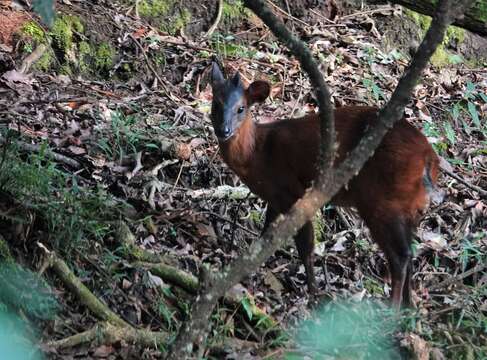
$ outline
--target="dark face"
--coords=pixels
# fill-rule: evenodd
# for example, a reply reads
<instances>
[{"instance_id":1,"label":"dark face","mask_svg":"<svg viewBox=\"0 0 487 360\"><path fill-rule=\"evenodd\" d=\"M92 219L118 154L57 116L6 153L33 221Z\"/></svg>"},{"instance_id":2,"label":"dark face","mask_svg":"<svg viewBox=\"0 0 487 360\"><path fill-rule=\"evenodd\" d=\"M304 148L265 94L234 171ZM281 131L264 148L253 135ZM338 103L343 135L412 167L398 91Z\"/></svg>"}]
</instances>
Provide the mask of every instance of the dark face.
<instances>
[{"instance_id":1,"label":"dark face","mask_svg":"<svg viewBox=\"0 0 487 360\"><path fill-rule=\"evenodd\" d=\"M221 71L217 64L213 62L212 69L212 85L213 97L211 115L212 122L215 133L220 142L228 141L237 131L247 117L250 116L249 110L252 104L256 102L262 102L266 99L270 92L270 84L264 81L254 81L246 90L242 83L238 72L230 79L225 80Z\"/></svg>"},{"instance_id":2,"label":"dark face","mask_svg":"<svg viewBox=\"0 0 487 360\"><path fill-rule=\"evenodd\" d=\"M245 94L245 90L237 72L232 79L225 80L218 67L214 63L212 73L212 81L213 97L211 117L215 133L220 141L225 141L233 136L248 114L248 109Z\"/></svg>"}]
</instances>

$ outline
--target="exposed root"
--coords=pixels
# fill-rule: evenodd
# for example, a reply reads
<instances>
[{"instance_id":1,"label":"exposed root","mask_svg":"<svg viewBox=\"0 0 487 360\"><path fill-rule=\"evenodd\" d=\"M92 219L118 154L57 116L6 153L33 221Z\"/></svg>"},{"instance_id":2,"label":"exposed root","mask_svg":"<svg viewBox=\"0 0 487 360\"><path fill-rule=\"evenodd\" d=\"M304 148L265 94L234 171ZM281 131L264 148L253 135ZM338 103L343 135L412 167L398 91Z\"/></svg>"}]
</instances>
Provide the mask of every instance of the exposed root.
<instances>
[{"instance_id":1,"label":"exposed root","mask_svg":"<svg viewBox=\"0 0 487 360\"><path fill-rule=\"evenodd\" d=\"M86 343L96 341L101 344L112 344L123 340L128 343L136 344L143 347L162 347L168 339L168 334L161 332L155 332L143 329L136 329L131 326L116 326L108 322L104 322L96 325L91 329L87 331L73 335L64 339L48 342L47 346L58 349L73 347Z\"/></svg>"},{"instance_id":2,"label":"exposed root","mask_svg":"<svg viewBox=\"0 0 487 360\"><path fill-rule=\"evenodd\" d=\"M77 278L64 261L59 258L54 252L50 251L42 244L38 243L39 247L45 252L49 260L49 266L59 277L66 286L76 295L80 302L88 308L95 316L104 321L106 321L114 325L122 327L131 326L110 309L107 305L102 302Z\"/></svg>"}]
</instances>

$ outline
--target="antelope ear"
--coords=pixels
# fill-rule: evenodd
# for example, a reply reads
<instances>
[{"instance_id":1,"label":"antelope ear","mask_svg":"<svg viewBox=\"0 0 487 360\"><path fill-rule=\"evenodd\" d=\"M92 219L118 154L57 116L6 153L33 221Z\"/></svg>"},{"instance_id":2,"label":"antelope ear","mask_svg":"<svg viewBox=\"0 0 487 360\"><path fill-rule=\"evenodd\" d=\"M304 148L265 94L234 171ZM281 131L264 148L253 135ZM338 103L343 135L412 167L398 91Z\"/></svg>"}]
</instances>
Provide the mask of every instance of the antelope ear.
<instances>
[{"instance_id":1,"label":"antelope ear","mask_svg":"<svg viewBox=\"0 0 487 360\"><path fill-rule=\"evenodd\" d=\"M271 88L271 86L269 82L261 80L257 80L250 84L247 90L246 89L247 94L247 98L251 104L258 102L260 103L264 102L267 97L269 96Z\"/></svg>"},{"instance_id":2,"label":"antelope ear","mask_svg":"<svg viewBox=\"0 0 487 360\"><path fill-rule=\"evenodd\" d=\"M231 80L233 85L238 88L238 87L242 87L242 85L239 72L237 71Z\"/></svg>"},{"instance_id":3,"label":"antelope ear","mask_svg":"<svg viewBox=\"0 0 487 360\"><path fill-rule=\"evenodd\" d=\"M214 86L223 82L224 82L224 78L219 66L218 65L216 62L213 62L212 65L212 76L211 80L212 82L212 86Z\"/></svg>"}]
</instances>

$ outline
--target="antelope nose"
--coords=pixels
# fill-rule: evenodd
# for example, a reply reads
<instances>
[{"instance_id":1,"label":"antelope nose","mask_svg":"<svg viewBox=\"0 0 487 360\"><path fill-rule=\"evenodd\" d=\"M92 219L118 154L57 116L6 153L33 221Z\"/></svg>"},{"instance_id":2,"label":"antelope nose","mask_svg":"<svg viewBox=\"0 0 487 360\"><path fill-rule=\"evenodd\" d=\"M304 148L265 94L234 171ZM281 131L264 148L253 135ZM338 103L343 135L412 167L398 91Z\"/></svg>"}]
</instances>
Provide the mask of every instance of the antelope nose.
<instances>
[{"instance_id":1,"label":"antelope nose","mask_svg":"<svg viewBox=\"0 0 487 360\"><path fill-rule=\"evenodd\" d=\"M224 126L222 130L222 134L224 137L228 137L231 133L231 130L229 126Z\"/></svg>"}]
</instances>

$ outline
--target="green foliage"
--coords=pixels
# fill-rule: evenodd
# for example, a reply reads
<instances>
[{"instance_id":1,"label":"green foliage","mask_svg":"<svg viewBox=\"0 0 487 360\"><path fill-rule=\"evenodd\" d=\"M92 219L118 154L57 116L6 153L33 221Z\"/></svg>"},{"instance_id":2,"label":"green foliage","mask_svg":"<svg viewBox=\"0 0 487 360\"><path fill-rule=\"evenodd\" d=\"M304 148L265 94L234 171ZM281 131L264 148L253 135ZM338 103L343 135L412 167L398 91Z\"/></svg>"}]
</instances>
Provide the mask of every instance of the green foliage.
<instances>
[{"instance_id":1,"label":"green foliage","mask_svg":"<svg viewBox=\"0 0 487 360\"><path fill-rule=\"evenodd\" d=\"M262 225L264 224L263 220L265 215L264 215L260 212L262 211L254 210L253 209L249 211L249 221L254 222L252 223ZM264 216L261 216L262 215Z\"/></svg>"},{"instance_id":2,"label":"green foliage","mask_svg":"<svg viewBox=\"0 0 487 360\"><path fill-rule=\"evenodd\" d=\"M73 43L73 36L75 31L81 33L85 30L79 18L75 16L66 15L62 15L56 19L50 33L54 41L55 46L61 50L65 53L72 49Z\"/></svg>"},{"instance_id":3,"label":"green foliage","mask_svg":"<svg viewBox=\"0 0 487 360\"><path fill-rule=\"evenodd\" d=\"M91 58L93 53L93 50L89 42L84 41L81 41L78 45L79 58L78 65L81 72L89 72L90 69L89 62Z\"/></svg>"},{"instance_id":4,"label":"green foliage","mask_svg":"<svg viewBox=\"0 0 487 360\"><path fill-rule=\"evenodd\" d=\"M326 229L325 221L322 213L320 209L314 217L312 221L315 242L321 242L325 240L324 236Z\"/></svg>"},{"instance_id":5,"label":"green foliage","mask_svg":"<svg viewBox=\"0 0 487 360\"><path fill-rule=\"evenodd\" d=\"M461 120L465 131L467 134L471 134L472 129L485 133L487 129L485 122L482 124L479 113L477 109L476 102L483 102L487 104L487 95L477 90L475 85L471 82L467 82L463 98L455 102L450 110L451 116L455 122L459 122ZM468 123L460 119L462 114L466 117L471 119L471 123Z\"/></svg>"},{"instance_id":6,"label":"green foliage","mask_svg":"<svg viewBox=\"0 0 487 360\"><path fill-rule=\"evenodd\" d=\"M363 283L364 288L372 295L384 296L384 290L382 284L381 284L376 280L372 278L366 278Z\"/></svg>"},{"instance_id":7,"label":"green foliage","mask_svg":"<svg viewBox=\"0 0 487 360\"><path fill-rule=\"evenodd\" d=\"M241 304L249 320L252 320L253 314L252 310L254 305L256 304L253 304L248 297L246 297L242 299Z\"/></svg>"},{"instance_id":8,"label":"green foliage","mask_svg":"<svg viewBox=\"0 0 487 360\"><path fill-rule=\"evenodd\" d=\"M147 17L154 17L163 16L167 15L175 3L175 0L144 0L139 3L139 15Z\"/></svg>"},{"instance_id":9,"label":"green foliage","mask_svg":"<svg viewBox=\"0 0 487 360\"><path fill-rule=\"evenodd\" d=\"M449 146L453 146L457 143L456 138L456 132L462 129L466 134L470 134L474 130L487 135L487 127L486 123L481 121L480 115L477 106L477 102L483 102L487 104L487 95L477 90L476 86L471 82L467 82L465 91L462 98L454 102L449 112L454 124L460 125L455 129L450 120L444 121L442 124L433 122L425 122L423 126L424 133L429 137L433 137L438 140L432 145L438 153L442 154L447 150ZM441 141L442 138L446 138L447 141Z\"/></svg>"},{"instance_id":10,"label":"green foliage","mask_svg":"<svg viewBox=\"0 0 487 360\"><path fill-rule=\"evenodd\" d=\"M103 220L111 220L117 217L120 205L116 205L112 198L100 187L93 191L78 186L77 178L58 169L55 163L51 161L46 151L48 146L44 144L39 154L31 154L24 160L20 158L15 148L11 145L8 150L0 172L0 183L3 191L10 193L18 202L24 204L37 213L44 221L51 245L63 253L89 246L86 238L100 239L108 233L109 228Z\"/></svg>"},{"instance_id":11,"label":"green foliage","mask_svg":"<svg viewBox=\"0 0 487 360\"><path fill-rule=\"evenodd\" d=\"M169 308L166 303L164 297L161 296L154 304L154 307L156 312L164 321L169 329L174 328L175 328L176 324L175 317L176 313Z\"/></svg>"},{"instance_id":12,"label":"green foliage","mask_svg":"<svg viewBox=\"0 0 487 360\"><path fill-rule=\"evenodd\" d=\"M34 0L32 3L32 7L33 9L49 27L51 27L53 23L55 15L54 4L54 0Z\"/></svg>"},{"instance_id":13,"label":"green foliage","mask_svg":"<svg viewBox=\"0 0 487 360\"><path fill-rule=\"evenodd\" d=\"M486 2L482 0L477 0L473 5L471 11L477 15L481 21L487 22L487 2Z\"/></svg>"},{"instance_id":14,"label":"green foliage","mask_svg":"<svg viewBox=\"0 0 487 360\"><path fill-rule=\"evenodd\" d=\"M0 307L0 353L2 359L29 360L38 360L45 359L41 352L37 349L33 341L29 340L29 335L32 331L31 326L29 326L20 318L9 313Z\"/></svg>"},{"instance_id":15,"label":"green foliage","mask_svg":"<svg viewBox=\"0 0 487 360\"><path fill-rule=\"evenodd\" d=\"M30 21L26 23L25 23L20 30L20 33L24 36L28 37L32 40L37 43L46 43L46 34L44 30L34 21Z\"/></svg>"},{"instance_id":16,"label":"green foliage","mask_svg":"<svg viewBox=\"0 0 487 360\"><path fill-rule=\"evenodd\" d=\"M52 319L58 309L58 304L51 289L42 277L37 274L22 268L18 265L14 263L6 263L0 261L0 289L3 289L0 293L0 302L7 305L12 308L20 309L25 314L32 318L43 319Z\"/></svg>"},{"instance_id":17,"label":"green foliage","mask_svg":"<svg viewBox=\"0 0 487 360\"><path fill-rule=\"evenodd\" d=\"M479 232L472 235L462 241L462 250L460 254L460 261L462 265L462 271L465 271L468 264L473 261L477 263L483 263L487 262L487 255L483 253L482 247L481 240L487 236L487 232Z\"/></svg>"},{"instance_id":18,"label":"green foliage","mask_svg":"<svg viewBox=\"0 0 487 360\"><path fill-rule=\"evenodd\" d=\"M95 53L94 62L95 68L99 71L107 71L111 69L113 65L114 58L116 54L115 50L110 44L106 42L102 42L96 49Z\"/></svg>"},{"instance_id":19,"label":"green foliage","mask_svg":"<svg viewBox=\"0 0 487 360\"><path fill-rule=\"evenodd\" d=\"M445 49L451 42L462 43L465 37L465 30L455 26L449 26L446 31L445 37L434 53L431 58L431 64L437 67L443 67L449 64L457 64L464 61L460 55L452 54ZM431 17L417 13L409 9L405 9L405 14L413 20L421 29L423 34L427 31L431 23Z\"/></svg>"},{"instance_id":20,"label":"green foliage","mask_svg":"<svg viewBox=\"0 0 487 360\"><path fill-rule=\"evenodd\" d=\"M188 9L184 8L183 9L177 10L175 14L171 18L171 19L162 23L159 27L161 31L166 32L171 35L175 35L180 30L184 28L191 18L191 14Z\"/></svg>"},{"instance_id":21,"label":"green foliage","mask_svg":"<svg viewBox=\"0 0 487 360\"><path fill-rule=\"evenodd\" d=\"M374 100L377 102L381 99L386 100L386 99L382 91L375 81L371 79L365 78L362 81L364 86L365 86L372 95Z\"/></svg>"},{"instance_id":22,"label":"green foliage","mask_svg":"<svg viewBox=\"0 0 487 360\"><path fill-rule=\"evenodd\" d=\"M302 358L304 353L311 358L339 358L362 359L394 359L399 358L399 354L394 345L393 335L396 329L396 316L392 310L380 308L371 303L349 303L341 304L331 303L324 306L313 315L311 320L304 321L296 330L296 342ZM291 353L286 359L294 358Z\"/></svg>"},{"instance_id":23,"label":"green foliage","mask_svg":"<svg viewBox=\"0 0 487 360\"><path fill-rule=\"evenodd\" d=\"M4 264L8 263L9 264L14 262L12 261L14 261L10 252L10 249L7 243L4 238L0 235L0 264Z\"/></svg>"},{"instance_id":24,"label":"green foliage","mask_svg":"<svg viewBox=\"0 0 487 360\"><path fill-rule=\"evenodd\" d=\"M244 6L243 1L237 0L224 0L223 4L222 13L222 19L224 23L231 23L242 19L249 16L251 14L249 10Z\"/></svg>"},{"instance_id":25,"label":"green foliage","mask_svg":"<svg viewBox=\"0 0 487 360\"><path fill-rule=\"evenodd\" d=\"M212 36L211 46L219 56L224 58L229 57L238 57L253 58L257 52L255 49L250 49L244 46L237 43L235 37L230 35L226 36L219 34L214 34L213 38Z\"/></svg>"},{"instance_id":26,"label":"green foliage","mask_svg":"<svg viewBox=\"0 0 487 360\"><path fill-rule=\"evenodd\" d=\"M142 135L142 129L137 127L137 117L132 115L127 116L120 112L116 111L112 113L110 125L110 130L105 134L101 134L102 136L98 141L98 147L109 157L114 160L118 159L121 160L125 155L137 152L137 148L141 145Z\"/></svg>"}]
</instances>

